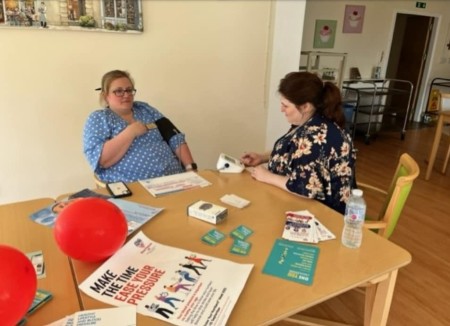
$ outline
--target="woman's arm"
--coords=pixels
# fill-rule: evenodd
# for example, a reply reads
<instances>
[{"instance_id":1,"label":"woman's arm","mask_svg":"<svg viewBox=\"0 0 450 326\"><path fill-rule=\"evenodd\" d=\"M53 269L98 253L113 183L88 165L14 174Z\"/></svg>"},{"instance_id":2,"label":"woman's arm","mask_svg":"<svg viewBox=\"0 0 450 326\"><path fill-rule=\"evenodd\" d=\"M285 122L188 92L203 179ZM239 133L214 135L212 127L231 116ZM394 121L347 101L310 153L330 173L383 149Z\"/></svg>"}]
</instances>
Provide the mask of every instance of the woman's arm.
<instances>
[{"instance_id":1,"label":"woman's arm","mask_svg":"<svg viewBox=\"0 0 450 326\"><path fill-rule=\"evenodd\" d=\"M108 168L112 166L122 159L128 150L135 138L140 136L147 132L145 125L138 121L137 121L130 124L123 130L113 138L105 142L103 147L99 161L99 165L103 168Z\"/></svg>"},{"instance_id":2,"label":"woman's arm","mask_svg":"<svg viewBox=\"0 0 450 326\"><path fill-rule=\"evenodd\" d=\"M289 177L275 174L269 171L266 167L262 166L258 166L250 170L251 174L252 177L257 180L277 187L284 190L296 195L300 196L304 198L309 198L307 197L291 191L288 189L286 185L289 179Z\"/></svg>"},{"instance_id":3,"label":"woman's arm","mask_svg":"<svg viewBox=\"0 0 450 326\"><path fill-rule=\"evenodd\" d=\"M253 178L259 181L270 184L277 187L282 189L288 191L286 184L289 178L288 176L284 176L275 174L266 169L264 166L258 166L253 168L250 171Z\"/></svg>"},{"instance_id":4,"label":"woman's arm","mask_svg":"<svg viewBox=\"0 0 450 326\"><path fill-rule=\"evenodd\" d=\"M182 143L181 145L176 148L175 153L179 160L182 164L185 167L190 165L195 162L194 161L189 147L187 143Z\"/></svg>"}]
</instances>

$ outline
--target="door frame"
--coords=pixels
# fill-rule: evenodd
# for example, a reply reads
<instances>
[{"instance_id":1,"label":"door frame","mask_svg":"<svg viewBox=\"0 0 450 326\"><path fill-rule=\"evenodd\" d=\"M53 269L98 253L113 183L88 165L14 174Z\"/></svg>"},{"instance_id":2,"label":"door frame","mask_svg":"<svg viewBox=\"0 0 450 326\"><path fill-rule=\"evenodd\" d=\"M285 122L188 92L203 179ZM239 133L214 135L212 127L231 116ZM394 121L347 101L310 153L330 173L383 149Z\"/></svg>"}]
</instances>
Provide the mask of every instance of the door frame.
<instances>
[{"instance_id":1,"label":"door frame","mask_svg":"<svg viewBox=\"0 0 450 326\"><path fill-rule=\"evenodd\" d=\"M437 39L438 32L440 28L442 20L442 15L440 14L425 12L421 14L416 12L401 10L394 10L390 34L386 48L387 54L386 59L387 57L386 63L389 61L390 53L393 40L397 15L400 14L412 15L430 17L434 17L434 23L428 48L428 54L425 62L421 79L416 87L417 94L417 98L415 107L410 109L414 111L413 121L418 122L422 121L422 117L426 109L428 93L429 80L433 61L435 56Z\"/></svg>"}]
</instances>

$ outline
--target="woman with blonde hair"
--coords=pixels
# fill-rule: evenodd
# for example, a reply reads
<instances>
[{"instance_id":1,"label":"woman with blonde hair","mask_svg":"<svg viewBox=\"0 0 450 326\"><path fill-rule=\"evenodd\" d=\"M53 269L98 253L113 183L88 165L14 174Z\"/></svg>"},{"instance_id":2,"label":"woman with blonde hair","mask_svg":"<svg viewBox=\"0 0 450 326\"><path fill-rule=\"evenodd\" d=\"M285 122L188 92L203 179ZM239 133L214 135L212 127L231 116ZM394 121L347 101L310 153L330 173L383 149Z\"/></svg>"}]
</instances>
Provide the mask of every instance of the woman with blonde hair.
<instances>
[{"instance_id":1,"label":"woman with blonde hair","mask_svg":"<svg viewBox=\"0 0 450 326\"><path fill-rule=\"evenodd\" d=\"M104 107L91 113L85 123L83 137L84 154L97 177L104 182L114 182L118 181L129 182L179 173L189 170L196 170L197 168L185 139L185 135L176 128L169 119L165 117L156 109L148 104L134 99L136 92L133 80L128 72L120 70L113 70L103 75L100 91L100 100Z\"/></svg>"}]
</instances>

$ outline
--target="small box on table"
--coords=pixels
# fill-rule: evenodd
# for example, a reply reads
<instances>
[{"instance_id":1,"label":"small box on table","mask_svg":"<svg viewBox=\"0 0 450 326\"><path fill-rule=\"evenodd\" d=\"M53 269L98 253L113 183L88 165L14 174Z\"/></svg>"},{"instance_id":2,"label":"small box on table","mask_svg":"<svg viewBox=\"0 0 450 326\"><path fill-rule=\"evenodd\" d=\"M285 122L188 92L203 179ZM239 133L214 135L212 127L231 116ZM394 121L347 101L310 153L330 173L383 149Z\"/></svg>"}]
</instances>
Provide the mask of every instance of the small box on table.
<instances>
[{"instance_id":1,"label":"small box on table","mask_svg":"<svg viewBox=\"0 0 450 326\"><path fill-rule=\"evenodd\" d=\"M218 224L222 222L226 217L228 212L227 208L208 202L200 200L188 206L187 213L188 216L194 217L207 222L214 224Z\"/></svg>"}]
</instances>

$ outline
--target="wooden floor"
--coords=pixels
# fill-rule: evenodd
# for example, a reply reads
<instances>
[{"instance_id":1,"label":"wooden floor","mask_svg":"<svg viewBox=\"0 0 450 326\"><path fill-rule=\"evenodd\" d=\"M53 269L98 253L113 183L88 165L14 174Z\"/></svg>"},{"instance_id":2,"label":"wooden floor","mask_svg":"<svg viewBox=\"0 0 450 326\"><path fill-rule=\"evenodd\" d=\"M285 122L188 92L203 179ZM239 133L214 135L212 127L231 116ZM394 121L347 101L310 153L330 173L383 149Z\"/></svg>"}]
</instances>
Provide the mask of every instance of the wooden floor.
<instances>
[{"instance_id":1,"label":"wooden floor","mask_svg":"<svg viewBox=\"0 0 450 326\"><path fill-rule=\"evenodd\" d=\"M400 140L400 132L380 132L368 146L363 142L363 138L357 135L355 142L358 150L357 167L357 179L362 182L373 184L386 190L388 186L400 155L406 151L418 162L421 172L413 187L400 220L390 240L412 253L412 263L399 271L398 277L387 325L392 326L431 326L450 325L450 170L445 176L439 172L443 163L445 142L441 142L433 173L429 181L424 180L427 159L434 134L434 128L427 127L413 130L407 130L405 140ZM326 318L355 325L362 325L363 307L363 294L351 291L303 312L304 315ZM369 213L376 211L379 199L366 197ZM280 321L276 326L291 326L295 324Z\"/></svg>"}]
</instances>

